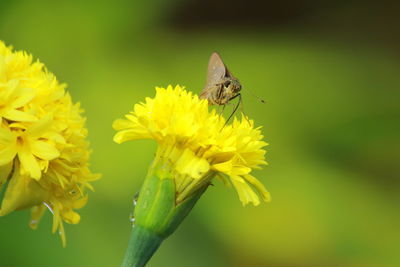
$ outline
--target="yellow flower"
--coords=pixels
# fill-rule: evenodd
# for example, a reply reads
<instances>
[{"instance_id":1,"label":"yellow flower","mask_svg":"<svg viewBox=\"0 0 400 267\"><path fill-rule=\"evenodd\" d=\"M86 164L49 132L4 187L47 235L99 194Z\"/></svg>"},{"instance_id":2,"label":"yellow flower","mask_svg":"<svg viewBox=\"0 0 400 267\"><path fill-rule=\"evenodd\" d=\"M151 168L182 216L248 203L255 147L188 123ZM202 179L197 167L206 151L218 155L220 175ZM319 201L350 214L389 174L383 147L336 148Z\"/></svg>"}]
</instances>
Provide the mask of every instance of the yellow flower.
<instances>
[{"instance_id":1,"label":"yellow flower","mask_svg":"<svg viewBox=\"0 0 400 267\"><path fill-rule=\"evenodd\" d=\"M176 204L184 201L200 188L208 186L213 178L217 177L234 186L243 205L250 203L256 205L260 204L259 195L265 201L269 201L270 197L263 184L250 174L252 170L266 163L264 159L266 151L262 148L268 144L262 140L263 137L259 128L254 128L254 122L243 117L240 121L235 118L232 124L225 125L225 119L213 110L209 112L207 100L201 100L196 96L179 86L166 88L156 88L156 97L146 99L145 103L136 104L130 114L126 115L126 119L117 119L112 126L118 131L114 138L115 143L121 143L129 140L144 139L154 139L159 144L154 165L158 165L158 169L172 168L172 175L158 175L161 177L174 179L176 191Z\"/></svg>"},{"instance_id":2,"label":"yellow flower","mask_svg":"<svg viewBox=\"0 0 400 267\"><path fill-rule=\"evenodd\" d=\"M49 209L53 215L53 232L59 230L64 246L66 241L63 222L74 224L79 223L80 217L74 210L83 207L87 201L87 189L93 189L89 182L96 179L100 176L89 171L89 145L86 139L87 133L85 126L85 118L81 116L82 111L79 104L74 104L70 96L65 90L65 85L59 83L55 77L45 69L44 65L38 61L32 63L32 56L22 52L15 52L0 41L0 187L4 192L4 197L1 201L0 216L6 215L13 211L32 207L32 217L29 225L35 229L45 210Z\"/></svg>"},{"instance_id":3,"label":"yellow flower","mask_svg":"<svg viewBox=\"0 0 400 267\"><path fill-rule=\"evenodd\" d=\"M49 161L59 157L60 153L55 146L56 142L55 137L58 136L56 132L49 132L53 121L51 116L46 116L28 126L18 123L4 123L6 127L0 128L0 135L10 142L4 143L6 155L4 155L0 163L6 164L11 162L17 154L21 166L20 170L21 174L27 174L31 177L38 180L41 178L42 171L47 167Z\"/></svg>"}]
</instances>

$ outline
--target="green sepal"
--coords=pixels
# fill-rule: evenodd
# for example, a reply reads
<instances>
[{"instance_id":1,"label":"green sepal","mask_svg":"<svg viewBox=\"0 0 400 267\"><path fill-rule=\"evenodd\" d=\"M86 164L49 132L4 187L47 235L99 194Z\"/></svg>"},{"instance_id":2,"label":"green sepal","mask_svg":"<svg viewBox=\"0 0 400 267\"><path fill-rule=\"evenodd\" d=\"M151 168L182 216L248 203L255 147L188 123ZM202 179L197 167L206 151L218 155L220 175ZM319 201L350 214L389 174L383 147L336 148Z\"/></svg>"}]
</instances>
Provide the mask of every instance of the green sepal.
<instances>
[{"instance_id":1,"label":"green sepal","mask_svg":"<svg viewBox=\"0 0 400 267\"><path fill-rule=\"evenodd\" d=\"M151 170L141 189L134 213L135 221L135 225L139 225L154 232L161 237L165 238L174 232L175 230L187 215L208 186L208 184L200 188L184 201L180 203L176 203L176 199L175 182L172 176L170 177L168 173L157 171L153 172Z\"/></svg>"},{"instance_id":2,"label":"green sepal","mask_svg":"<svg viewBox=\"0 0 400 267\"><path fill-rule=\"evenodd\" d=\"M144 266L152 256L165 238L173 233L188 214L208 186L208 183L201 187L182 202L176 203L175 181L171 172L164 166L153 166L148 174L140 191L136 206L134 212L135 223L134 223L128 247L122 267L137 267Z\"/></svg>"},{"instance_id":3,"label":"green sepal","mask_svg":"<svg viewBox=\"0 0 400 267\"><path fill-rule=\"evenodd\" d=\"M140 192L136 207L134 213L135 221L135 225L139 225L161 236L163 236L165 221L169 216L175 207L175 189L174 180L169 178L160 178L152 172L151 172L145 180Z\"/></svg>"},{"instance_id":4,"label":"green sepal","mask_svg":"<svg viewBox=\"0 0 400 267\"><path fill-rule=\"evenodd\" d=\"M164 236L167 237L172 234L192 209L198 200L204 192L207 189L208 185L205 185L192 194L194 195L189 197L181 203L177 204L175 208L172 212L169 217L166 221L166 225L162 228L164 228Z\"/></svg>"}]
</instances>

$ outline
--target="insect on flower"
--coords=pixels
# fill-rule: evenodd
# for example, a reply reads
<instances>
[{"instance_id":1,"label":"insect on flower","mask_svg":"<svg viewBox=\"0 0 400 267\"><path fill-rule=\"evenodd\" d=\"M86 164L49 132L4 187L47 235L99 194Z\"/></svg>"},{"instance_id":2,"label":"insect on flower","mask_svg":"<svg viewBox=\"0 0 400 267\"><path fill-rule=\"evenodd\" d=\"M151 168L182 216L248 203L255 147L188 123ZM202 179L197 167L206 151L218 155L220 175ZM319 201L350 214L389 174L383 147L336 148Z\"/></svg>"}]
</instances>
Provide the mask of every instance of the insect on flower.
<instances>
[{"instance_id":1,"label":"insect on flower","mask_svg":"<svg viewBox=\"0 0 400 267\"><path fill-rule=\"evenodd\" d=\"M207 78L206 84L199 97L201 99L207 99L210 105L216 105L223 106L222 113L226 105L232 100L238 97L239 99L236 105L231 114L227 120L227 123L237 110L239 106L242 102L241 93L242 86L238 79L232 75L222 60L218 53L214 52L211 56L209 60ZM264 99L260 101L264 103Z\"/></svg>"},{"instance_id":2,"label":"insect on flower","mask_svg":"<svg viewBox=\"0 0 400 267\"><path fill-rule=\"evenodd\" d=\"M199 97L201 99L207 99L210 105L216 105L223 106L222 111L223 112L225 105L235 98L239 96L239 100L226 122L233 116L239 106L241 102L241 96L240 92L242 87L238 79L233 76L229 71L218 53L214 52L211 56L209 60L207 78L206 84Z\"/></svg>"},{"instance_id":3,"label":"insect on flower","mask_svg":"<svg viewBox=\"0 0 400 267\"><path fill-rule=\"evenodd\" d=\"M205 86L203 90L200 95L200 99L207 99L211 105L226 105L231 100L237 97L241 98L240 91L242 87L238 79L233 76L229 71L218 53L214 52L211 56L209 60L207 77L207 81Z\"/></svg>"}]
</instances>

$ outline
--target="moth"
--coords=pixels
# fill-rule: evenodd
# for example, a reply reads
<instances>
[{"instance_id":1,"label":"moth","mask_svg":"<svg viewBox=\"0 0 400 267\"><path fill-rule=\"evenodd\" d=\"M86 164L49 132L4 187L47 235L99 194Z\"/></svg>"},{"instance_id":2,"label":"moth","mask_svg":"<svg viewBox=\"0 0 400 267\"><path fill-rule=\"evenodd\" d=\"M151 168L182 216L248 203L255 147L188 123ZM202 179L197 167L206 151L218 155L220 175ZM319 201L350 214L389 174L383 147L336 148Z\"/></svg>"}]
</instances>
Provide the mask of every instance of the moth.
<instances>
[{"instance_id":1,"label":"moth","mask_svg":"<svg viewBox=\"0 0 400 267\"><path fill-rule=\"evenodd\" d=\"M239 97L239 100L234 108L232 112L226 121L225 124L230 120L237 110L242 101L241 92L242 86L238 79L232 75L232 74L228 69L217 52L214 52L209 59L207 77L206 85L200 94L199 98L208 100L209 105L218 105L223 107L221 113L223 112L226 105L232 100ZM263 99L256 97L263 103L266 103ZM245 115L245 117L248 122L248 118Z\"/></svg>"},{"instance_id":2,"label":"moth","mask_svg":"<svg viewBox=\"0 0 400 267\"><path fill-rule=\"evenodd\" d=\"M214 52L209 59L207 77L206 85L200 94L199 98L208 100L209 105L221 105L225 106L227 104L232 100L237 97L239 97L238 105L241 101L241 96L240 92L242 87L238 79L233 76L224 63L218 53ZM235 112L238 106L237 104L233 113Z\"/></svg>"}]
</instances>

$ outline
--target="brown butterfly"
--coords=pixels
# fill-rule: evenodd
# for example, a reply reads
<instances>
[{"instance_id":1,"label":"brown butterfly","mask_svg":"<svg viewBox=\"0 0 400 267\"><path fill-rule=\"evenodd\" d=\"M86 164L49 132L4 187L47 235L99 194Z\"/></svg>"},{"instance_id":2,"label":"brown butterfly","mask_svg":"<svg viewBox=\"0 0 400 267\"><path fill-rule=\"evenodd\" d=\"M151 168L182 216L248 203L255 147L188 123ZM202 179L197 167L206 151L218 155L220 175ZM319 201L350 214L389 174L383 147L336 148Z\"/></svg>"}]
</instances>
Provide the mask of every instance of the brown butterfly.
<instances>
[{"instance_id":1,"label":"brown butterfly","mask_svg":"<svg viewBox=\"0 0 400 267\"><path fill-rule=\"evenodd\" d=\"M238 107L241 102L241 96L240 92L242 87L238 79L231 74L218 53L214 52L211 56L209 60L207 78L206 84L199 97L201 99L207 99L210 106L211 105L222 105L223 107L236 97L240 97L238 103L229 117L227 123L236 111Z\"/></svg>"},{"instance_id":2,"label":"brown butterfly","mask_svg":"<svg viewBox=\"0 0 400 267\"><path fill-rule=\"evenodd\" d=\"M208 66L207 81L205 86L200 95L200 99L207 99L210 105L225 105L231 100L237 97L240 97L240 91L242 87L238 79L233 76L226 67L218 53L215 52L211 55Z\"/></svg>"}]
</instances>

